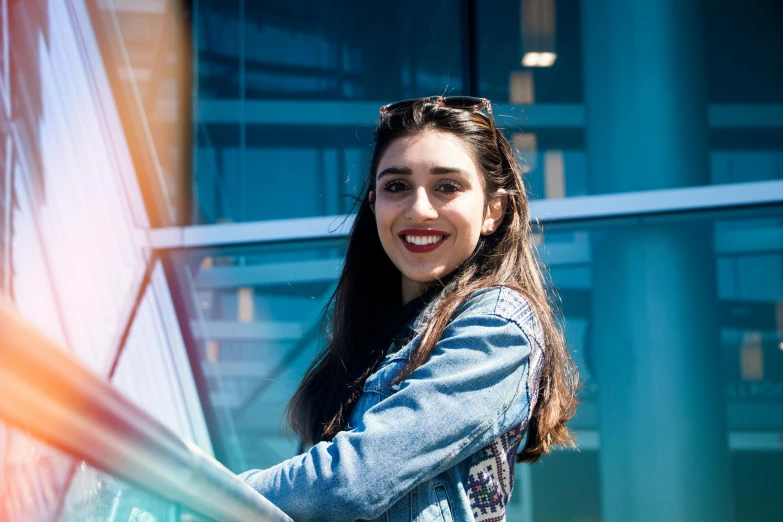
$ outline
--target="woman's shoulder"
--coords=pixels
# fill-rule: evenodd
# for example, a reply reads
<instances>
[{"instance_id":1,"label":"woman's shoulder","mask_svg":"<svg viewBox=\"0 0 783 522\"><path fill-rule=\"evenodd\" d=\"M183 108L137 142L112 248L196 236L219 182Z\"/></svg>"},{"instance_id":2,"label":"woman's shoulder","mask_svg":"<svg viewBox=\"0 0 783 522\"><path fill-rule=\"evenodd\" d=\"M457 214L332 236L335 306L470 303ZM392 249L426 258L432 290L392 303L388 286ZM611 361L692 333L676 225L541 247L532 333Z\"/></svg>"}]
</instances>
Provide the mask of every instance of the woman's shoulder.
<instances>
[{"instance_id":1,"label":"woman's shoulder","mask_svg":"<svg viewBox=\"0 0 783 522\"><path fill-rule=\"evenodd\" d=\"M455 312L454 317L465 315L497 315L508 319L512 319L521 314L526 314L532 310L528 298L520 291L509 286L499 285L483 288L475 291L467 296Z\"/></svg>"},{"instance_id":2,"label":"woman's shoulder","mask_svg":"<svg viewBox=\"0 0 783 522\"><path fill-rule=\"evenodd\" d=\"M532 338L541 344L543 340L543 332L538 321L533 307L528 297L522 292L515 288L503 285L498 285L485 288L475 291L468 296L453 315L451 320L476 315L485 315L496 316L516 324L527 336Z\"/></svg>"},{"instance_id":3,"label":"woman's shoulder","mask_svg":"<svg viewBox=\"0 0 783 522\"><path fill-rule=\"evenodd\" d=\"M450 326L454 327L459 324L466 323L477 323L481 317L493 316L499 318L504 322L515 323L529 340L535 340L541 347L543 343L543 332L537 319L530 301L522 292L512 287L501 285L496 285L483 288L475 291L468 295L457 308L448 321ZM413 323L412 331L421 335L439 307L445 295L441 294L422 311ZM498 321L491 321L487 324L498 324Z\"/></svg>"}]
</instances>

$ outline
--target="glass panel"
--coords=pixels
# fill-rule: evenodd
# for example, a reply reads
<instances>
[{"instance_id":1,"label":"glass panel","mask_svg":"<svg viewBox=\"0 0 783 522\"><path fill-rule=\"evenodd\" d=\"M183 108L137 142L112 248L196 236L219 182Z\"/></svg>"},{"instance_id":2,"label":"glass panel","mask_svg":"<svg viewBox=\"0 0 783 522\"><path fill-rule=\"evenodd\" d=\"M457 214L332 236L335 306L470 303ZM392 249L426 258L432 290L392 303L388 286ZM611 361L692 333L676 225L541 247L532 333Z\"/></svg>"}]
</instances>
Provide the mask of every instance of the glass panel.
<instances>
[{"instance_id":1,"label":"glass panel","mask_svg":"<svg viewBox=\"0 0 783 522\"><path fill-rule=\"evenodd\" d=\"M173 253L181 288L185 289L184 301L190 330L187 334L195 343L212 406L216 412L218 432L225 446L226 465L235 472L268 467L295 455L297 442L286 438L281 422L283 410L307 367L313 358L320 340L321 313L334 288L342 262L344 240L301 244L273 245Z\"/></svg>"},{"instance_id":2,"label":"glass panel","mask_svg":"<svg viewBox=\"0 0 783 522\"><path fill-rule=\"evenodd\" d=\"M12 163L2 165L6 189L3 210L12 223L5 223L5 240L12 243L3 253L4 261L11 260L10 287L20 312L96 372L105 376L111 366L130 306L145 271L147 240L137 232L147 225L124 135L118 127L118 118L105 82L82 2L67 5L60 2L6 2L10 11L14 120L20 132L14 133Z\"/></svg>"},{"instance_id":3,"label":"glass panel","mask_svg":"<svg viewBox=\"0 0 783 522\"><path fill-rule=\"evenodd\" d=\"M11 296L12 292L11 282L13 273L11 259L13 196L12 174L14 166L11 156L11 137L0 130L0 295ZM0 120L5 119L0 115Z\"/></svg>"},{"instance_id":4,"label":"glass panel","mask_svg":"<svg viewBox=\"0 0 783 522\"><path fill-rule=\"evenodd\" d=\"M505 134L517 150L517 156L526 178L526 185L531 199L547 199L589 195L597 193L588 170L584 129L527 129L514 123L512 118L500 115L498 121L509 123ZM714 184L742 183L783 179L783 131L777 129L739 128L715 128L710 131L711 149L709 153L709 179L705 179L705 183ZM736 111L736 117L743 118L741 109Z\"/></svg>"},{"instance_id":5,"label":"glass panel","mask_svg":"<svg viewBox=\"0 0 783 522\"><path fill-rule=\"evenodd\" d=\"M608 49L602 35L611 33L621 43L625 29L633 26L632 14L620 2L592 10L603 14L585 22L581 2L568 0L506 0L477 3L478 82L480 94L494 100L496 117L521 154L533 198L555 198L643 190L782 179L781 88L783 84L783 67L776 66L783 44L776 22L783 14L780 7L759 0L745 7L734 1L704 4L705 32L701 42L689 35L678 41L677 16L686 17L675 10L656 14L671 34L640 42L628 37L629 46L613 45L599 57L587 54L591 49ZM672 122L688 112L669 103L670 92L686 95L695 87L691 106L709 104L709 150L698 147L705 140L703 114L684 117L673 127L645 111L653 105ZM700 67L681 67L691 72L690 78L679 69L670 71L659 64L677 61L660 57L667 44L671 48L692 47L692 52L704 53L707 66L703 79ZM613 101L585 97L587 66L596 68L591 77L601 77L600 93L614 92ZM522 64L531 49L553 51L556 60L548 66ZM646 72L633 71L633 67L610 69L604 64L624 60L636 55L636 64L658 64ZM648 160L661 156L661 152L677 155L651 170L643 170ZM611 129L627 129L628 133L614 133L601 125L591 130L594 121L612 121ZM676 76L682 84L667 83L654 86L654 79ZM586 39L582 29L605 24L591 39ZM676 142L689 143L688 152L671 146ZM596 136L588 150L585 134ZM646 134L639 128L656 128L659 132ZM641 96L636 85L649 85ZM640 10L635 16L649 18L654 9L644 15ZM727 74L726 63L738 64ZM590 165L587 159L606 158ZM703 93L697 89L703 82L707 87ZM621 152L631 146L633 155ZM679 172L676 165L690 165ZM703 166L706 155L710 170Z\"/></svg>"},{"instance_id":6,"label":"glass panel","mask_svg":"<svg viewBox=\"0 0 783 522\"><path fill-rule=\"evenodd\" d=\"M14 305L22 315L40 331L46 334L64 348L68 347L66 331L62 315L59 310L55 288L52 283L45 256L44 246L40 240L36 222L37 214L34 210L27 195L24 173L17 163L12 170L13 192L15 203L10 210L10 217L12 225L10 243L7 247L10 251L9 276L9 284Z\"/></svg>"},{"instance_id":7,"label":"glass panel","mask_svg":"<svg viewBox=\"0 0 783 522\"><path fill-rule=\"evenodd\" d=\"M3 2L0 6L0 85L2 88L2 98L0 101L0 106L7 111L11 108L8 105L8 90L10 85L9 76L10 71L9 54L9 15L8 2Z\"/></svg>"},{"instance_id":8,"label":"glass panel","mask_svg":"<svg viewBox=\"0 0 783 522\"><path fill-rule=\"evenodd\" d=\"M477 2L477 50L479 95L492 99L498 124L505 128L507 137L517 150L519 159L526 176L530 199L558 198L587 195L591 191L588 185L582 105L583 101L581 21L579 0L503 0L498 2ZM527 105L559 104L555 111L537 113ZM550 53L552 62L545 65L528 61L542 53ZM564 104L573 104L564 111L574 115L563 121L561 116Z\"/></svg>"},{"instance_id":9,"label":"glass panel","mask_svg":"<svg viewBox=\"0 0 783 522\"><path fill-rule=\"evenodd\" d=\"M577 362L584 384L580 392L581 404L571 424L583 452L545 455L542 466L533 466L529 486L529 494L518 493L510 509L521 518L528 508L519 498L532 498L534 520L601 520L600 488L615 445L606 448L601 438L625 422L651 422L663 410L664 433L655 436L689 437L696 424L705 441L715 437L732 452L726 462L738 507L751 501L756 491L766 501L757 509L737 512L738 521L754 521L754 513L770 514L765 520L783 517L767 484L774 468L758 462L777 462L783 450L779 437L783 425L783 223L780 208L626 219L598 223L548 226L540 250L562 299L568 345ZM220 428L229 447L229 466L236 471L270 466L295 454L295 443L284 439L282 411L316 349L318 316L338 275L343 250L339 243L295 243L174 253L182 281L189 281L188 313L213 406L220 411ZM633 383L624 409L607 399L623 382ZM562 503L562 476L571 477L581 500ZM622 382L615 379L630 372L634 377ZM695 398L704 399L695 410ZM703 412L719 412L708 418ZM631 430L627 437L640 436Z\"/></svg>"},{"instance_id":10,"label":"glass panel","mask_svg":"<svg viewBox=\"0 0 783 522\"><path fill-rule=\"evenodd\" d=\"M498 102L517 104L562 103L583 103L581 2L577 0L503 0L492 2L477 2L479 86L481 95ZM708 99L711 104L783 104L783 68L778 64L783 41L779 27L783 11L778 3L766 1L703 2L704 46L706 56ZM522 60L528 52L554 52L554 61L551 66L523 65ZM617 12L618 20L626 14Z\"/></svg>"},{"instance_id":11,"label":"glass panel","mask_svg":"<svg viewBox=\"0 0 783 522\"><path fill-rule=\"evenodd\" d=\"M5 424L0 421L0 521L33 521L56 520L60 522L208 522L208 520L159 497L131 486L120 480L97 470Z\"/></svg>"},{"instance_id":12,"label":"glass panel","mask_svg":"<svg viewBox=\"0 0 783 522\"><path fill-rule=\"evenodd\" d=\"M338 2L316 3L297 1L274 5L243 0L214 1L197 0L195 25L198 67L199 101L220 99L237 102L243 93L247 101L260 99L357 100L390 100L442 92L444 88L461 89L459 27L459 8L455 3L442 0L415 1L406 0L387 5L378 5L362 2ZM424 16L410 16L414 12Z\"/></svg>"},{"instance_id":13,"label":"glass panel","mask_svg":"<svg viewBox=\"0 0 783 522\"><path fill-rule=\"evenodd\" d=\"M75 469L68 493L64 500L59 522L175 522L180 520L178 507L174 504L148 493L129 486L125 483L113 477L88 466L82 462Z\"/></svg>"},{"instance_id":14,"label":"glass panel","mask_svg":"<svg viewBox=\"0 0 783 522\"><path fill-rule=\"evenodd\" d=\"M779 2L759 0L747 2L734 1L702 2L704 12L705 44L709 99L711 103L732 104L783 104L783 68L780 63L780 54L783 47L783 34L780 30L780 21L783 17L783 8Z\"/></svg>"},{"instance_id":15,"label":"glass panel","mask_svg":"<svg viewBox=\"0 0 783 522\"><path fill-rule=\"evenodd\" d=\"M578 451L560 452L544 457L543 465L532 465L532 503L533 517L530 522L566 521L601 522L600 487L600 476L598 454L595 450L584 450ZM519 495L520 491L515 491L513 495ZM517 465L517 473L521 465ZM510 515L508 520L513 520Z\"/></svg>"},{"instance_id":16,"label":"glass panel","mask_svg":"<svg viewBox=\"0 0 783 522\"><path fill-rule=\"evenodd\" d=\"M508 0L476 3L475 17L468 18L457 4L440 1L377 7L372 4L330 3L308 8L304 17L295 3L271 10L263 3L234 0L220 3L203 0L194 4L198 112L194 117L194 223L216 223L339 214L351 210L351 200L367 166L372 146L372 131L380 102L443 92L465 92L464 74L474 74L480 95L493 99L497 120L523 156L533 198L555 198L630 191L780 179L783 144L774 114L779 114L783 68L770 66L783 48L774 20L779 8L757 1L747 9L730 4L704 6L706 29L699 42L681 33L689 14L682 11L648 13L676 43L662 37L634 46L610 45L610 49L622 49L620 59L636 52L639 64L655 64L632 80L630 67L612 76L601 67L610 59L587 55L584 27L600 27L588 36L603 46L602 35L615 33L599 25L632 17L619 3L609 8L597 25L583 19L584 11L579 0ZM660 56L682 44L705 56L706 72L698 67L667 68L664 64L680 62ZM594 91L624 93L604 101L586 100L586 67L590 65L593 78L613 78ZM693 108L711 104L745 103L738 106L711 105L708 110L711 134L708 138L702 113L684 111L667 97L671 91L694 97L681 102ZM467 40L461 36L469 25L476 30L476 71L463 71ZM610 136L607 128L591 129L592 123L613 118L611 128L637 129L630 133ZM671 76L682 84L654 86L644 78L666 78ZM744 74L726 74L725 63L738 63ZM649 85L649 93L639 97L634 81ZM612 158L589 167L597 172L587 175L589 158ZM393 26L398 39L375 38ZM599 136L587 154L586 132ZM661 166L642 172L644 166L660 156ZM406 16L410 11L433 13L425 17ZM652 106L660 107L660 116L645 113ZM758 113L758 103L777 104ZM639 129L659 129L653 134L635 134ZM690 88L706 84L704 93ZM296 192L291 187L292 174L297 181ZM727 31L742 38L725 38ZM686 149L671 144L690 143Z\"/></svg>"},{"instance_id":17,"label":"glass panel","mask_svg":"<svg viewBox=\"0 0 783 522\"><path fill-rule=\"evenodd\" d=\"M498 103L523 104L575 104L583 102L581 22L580 0L503 0L490 2L476 2L478 80L479 94Z\"/></svg>"},{"instance_id":18,"label":"glass panel","mask_svg":"<svg viewBox=\"0 0 783 522\"><path fill-rule=\"evenodd\" d=\"M151 273L151 280L138 307L121 355L117 363L112 379L112 385L143 410L183 439L191 441L202 448L207 454L212 455L212 447L171 298L170 291L159 261Z\"/></svg>"},{"instance_id":19,"label":"glass panel","mask_svg":"<svg viewBox=\"0 0 783 522\"><path fill-rule=\"evenodd\" d=\"M462 90L459 4L442 0L415 1L407 0L384 5L370 2L284 3L272 7L266 3L235 0L222 2L194 1L194 34L198 89L194 147L195 223L213 223L340 214L350 209L350 198L363 174L372 141L372 129L382 103L407 98Z\"/></svg>"},{"instance_id":20,"label":"glass panel","mask_svg":"<svg viewBox=\"0 0 783 522\"><path fill-rule=\"evenodd\" d=\"M169 226L181 224L187 219L189 196L189 175L190 105L191 66L189 52L189 28L185 2L178 0L163 0L151 2L130 2L118 0L88 0L86 4L118 109L149 214L153 226Z\"/></svg>"},{"instance_id":21,"label":"glass panel","mask_svg":"<svg viewBox=\"0 0 783 522\"><path fill-rule=\"evenodd\" d=\"M623 436L635 449L634 461L646 462L651 452L664 460L677 451L699 452L677 447L679 437L690 441L695 430L704 437L698 440L705 446L721 441L724 432L731 455L727 468L737 505L737 520L779 519L783 514L769 486L775 464L783 454L780 433L783 428L783 223L779 207L745 213L731 212L700 216L632 219L597 224L548 226L541 251L562 299L568 345L575 354L585 384L581 394L582 403L571 424L588 450L597 445L600 457L543 457L544 467L533 467L534 520L600 519L600 484L616 484L617 463L624 461L636 478L655 468L632 464L612 437L620 425L628 429ZM562 498L562 476L569 476L578 483L592 484L588 498L563 504L555 499ZM651 426L657 421L660 428L653 437L675 442L670 448L647 439L641 426ZM684 469L669 468L670 480L680 480ZM703 413L721 404L722 413L710 416ZM695 480L711 482L703 476Z\"/></svg>"},{"instance_id":22,"label":"glass panel","mask_svg":"<svg viewBox=\"0 0 783 522\"><path fill-rule=\"evenodd\" d=\"M781 208L758 210L755 217L734 217L729 213L710 218L645 218L641 224L636 222L627 226L549 226L541 251L563 302L562 308L567 322L567 341L578 354L587 386L582 390L585 400L595 395L593 376L595 372L594 324L596 307L607 306L596 297L605 294L595 291L603 285L628 284L617 271L624 269L623 261L612 258L602 265L596 264L606 261L600 256L606 244L621 245L652 231L659 235L649 237L650 245L641 244L640 248L648 248L653 257L654 240L671 236L677 231L693 243L689 264L713 259L714 285L701 289L702 306L715 304L715 324L722 340L716 353L721 364L724 395L727 401L728 425L731 430L761 429L783 430L783 351L781 343L783 299L783 219L779 219ZM603 280L595 272L607 265L615 270L613 279ZM689 268L684 264L670 266L672 278L676 275L675 269L683 271ZM640 320L652 322L658 319L649 311ZM656 299L654 288L649 288L645 298ZM649 273L649 267L638 267L638 276ZM688 288L683 282L678 291L685 292ZM756 412L752 404L762 408Z\"/></svg>"},{"instance_id":23,"label":"glass panel","mask_svg":"<svg viewBox=\"0 0 783 522\"><path fill-rule=\"evenodd\" d=\"M537 199L558 198L588 195L590 190L587 172L587 160L585 152L584 133L583 129L565 129L549 130L525 129L510 121L505 135L517 151L517 158L524 174L529 199Z\"/></svg>"},{"instance_id":24,"label":"glass panel","mask_svg":"<svg viewBox=\"0 0 783 522\"><path fill-rule=\"evenodd\" d=\"M780 128L729 128L711 129L710 138L712 151L710 157L711 183L716 184L778 180L783 179L783 118ZM737 117L741 117L742 111L736 110Z\"/></svg>"},{"instance_id":25,"label":"glass panel","mask_svg":"<svg viewBox=\"0 0 783 522\"><path fill-rule=\"evenodd\" d=\"M780 506L780 471L783 467L783 451L750 451L733 454L732 459L732 467L734 475L736 509L738 514L737 522L750 522L781 519L783 511Z\"/></svg>"},{"instance_id":26,"label":"glass panel","mask_svg":"<svg viewBox=\"0 0 783 522\"><path fill-rule=\"evenodd\" d=\"M583 130L524 130L511 127L505 132L518 151L517 157L526 176L526 185L531 199L547 199L589 195L602 192L593 188L588 170ZM783 133L776 130L760 129L713 129L710 133L713 148L709 153L709 180L704 180L710 184L720 184L783 180Z\"/></svg>"},{"instance_id":27,"label":"glass panel","mask_svg":"<svg viewBox=\"0 0 783 522\"><path fill-rule=\"evenodd\" d=\"M58 510L61 500L68 485L69 476L73 467L73 459L35 440L0 421L0 521L52 520Z\"/></svg>"}]
</instances>

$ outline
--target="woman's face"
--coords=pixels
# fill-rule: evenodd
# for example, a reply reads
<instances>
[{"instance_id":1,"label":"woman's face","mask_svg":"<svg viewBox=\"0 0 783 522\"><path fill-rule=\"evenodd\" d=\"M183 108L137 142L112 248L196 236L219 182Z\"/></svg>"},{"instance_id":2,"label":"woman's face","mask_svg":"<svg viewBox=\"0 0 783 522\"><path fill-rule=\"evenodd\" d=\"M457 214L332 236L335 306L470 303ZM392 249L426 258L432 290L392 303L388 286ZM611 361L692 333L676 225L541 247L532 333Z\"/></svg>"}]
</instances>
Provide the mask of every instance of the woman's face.
<instances>
[{"instance_id":1,"label":"woman's face","mask_svg":"<svg viewBox=\"0 0 783 522\"><path fill-rule=\"evenodd\" d=\"M447 132L426 131L415 135L399 138L391 143L380 159L375 180L376 190L373 206L380 240L388 256L401 273L403 299L406 303L422 292L430 283L448 274L467 259L476 247L480 235L493 233L502 219L506 199L498 196L489 206L485 200L482 175L469 152L468 146L459 138Z\"/></svg>"}]
</instances>

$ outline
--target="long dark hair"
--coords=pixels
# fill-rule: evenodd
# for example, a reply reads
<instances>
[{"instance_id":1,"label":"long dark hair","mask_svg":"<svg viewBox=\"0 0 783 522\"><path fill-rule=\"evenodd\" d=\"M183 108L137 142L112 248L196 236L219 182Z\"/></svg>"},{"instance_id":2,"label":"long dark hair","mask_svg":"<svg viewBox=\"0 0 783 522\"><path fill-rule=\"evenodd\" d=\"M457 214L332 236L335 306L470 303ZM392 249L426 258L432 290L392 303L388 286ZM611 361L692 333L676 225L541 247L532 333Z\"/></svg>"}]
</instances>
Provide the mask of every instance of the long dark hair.
<instances>
[{"instance_id":1,"label":"long dark hair","mask_svg":"<svg viewBox=\"0 0 783 522\"><path fill-rule=\"evenodd\" d=\"M472 292L486 287L502 285L515 289L527 298L544 333L544 362L540 377L539 393L523 451L517 457L517 462L534 462L555 445L574 446L573 439L565 424L575 413L578 378L576 368L566 347L556 306L547 298L545 266L540 261L534 244L521 168L507 139L481 112L445 107L426 99L393 110L380 121L375 132L375 147L349 240L344 266L336 288L324 313L327 344L310 366L287 408L288 424L308 445L331 439L344 428L367 379L383 359L382 348L369 346L368 342L387 316L402 304L401 275L382 247L368 196L374 189L379 161L390 144L398 138L426 131L448 132L462 139L483 175L486 202L504 191L507 198L505 214L500 226L490 236L481 236L473 254L457 269L424 332L420 344L394 380L399 383L428 359L454 312Z\"/></svg>"}]
</instances>

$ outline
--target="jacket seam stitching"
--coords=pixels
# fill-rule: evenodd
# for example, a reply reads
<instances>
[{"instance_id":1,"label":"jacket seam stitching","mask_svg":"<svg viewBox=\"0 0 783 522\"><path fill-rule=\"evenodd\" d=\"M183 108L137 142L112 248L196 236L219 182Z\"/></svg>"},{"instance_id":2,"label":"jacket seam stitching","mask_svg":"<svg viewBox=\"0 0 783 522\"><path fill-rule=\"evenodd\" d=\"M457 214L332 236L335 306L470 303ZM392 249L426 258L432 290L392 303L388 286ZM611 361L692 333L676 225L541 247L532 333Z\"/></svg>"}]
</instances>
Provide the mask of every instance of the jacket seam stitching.
<instances>
[{"instance_id":1,"label":"jacket seam stitching","mask_svg":"<svg viewBox=\"0 0 783 522\"><path fill-rule=\"evenodd\" d=\"M483 432L494 423L498 421L509 409L514 401L513 398L519 395L519 390L526 379L522 379L515 390L507 400L504 400L504 404L500 411L491 418L479 426L465 438L459 447L447 457L450 459L457 455ZM501 318L510 323L513 323L520 331L529 345L531 344L528 337L516 321L506 318L496 314L478 313L469 315L470 317L483 316L492 316ZM529 367L530 358L528 353L528 361L527 366Z\"/></svg>"},{"instance_id":2,"label":"jacket seam stitching","mask_svg":"<svg viewBox=\"0 0 783 522\"><path fill-rule=\"evenodd\" d=\"M440 500L437 493L437 488L440 487L443 491L447 506L452 519L453 519L454 515L454 511L452 508L451 503L445 484L441 482L442 483L433 484L432 487L435 493L436 501L438 502L442 517L445 521L445 514L440 506Z\"/></svg>"}]
</instances>

